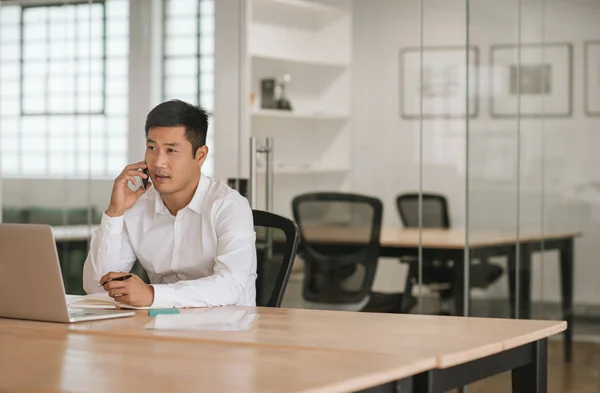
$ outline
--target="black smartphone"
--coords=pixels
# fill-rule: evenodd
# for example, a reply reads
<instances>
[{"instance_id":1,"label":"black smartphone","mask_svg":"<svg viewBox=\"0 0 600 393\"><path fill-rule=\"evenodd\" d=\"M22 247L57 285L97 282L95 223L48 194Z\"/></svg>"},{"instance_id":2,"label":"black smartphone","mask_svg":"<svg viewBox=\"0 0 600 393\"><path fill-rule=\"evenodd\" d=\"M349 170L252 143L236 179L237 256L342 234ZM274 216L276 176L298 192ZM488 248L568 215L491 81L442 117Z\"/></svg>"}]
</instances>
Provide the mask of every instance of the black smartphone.
<instances>
[{"instance_id":1,"label":"black smartphone","mask_svg":"<svg viewBox=\"0 0 600 393\"><path fill-rule=\"evenodd\" d=\"M146 190L148 186L149 179L149 172L147 168L144 168L142 171L142 173L146 174L148 176L147 178L143 178L142 176L142 181L144 190Z\"/></svg>"}]
</instances>

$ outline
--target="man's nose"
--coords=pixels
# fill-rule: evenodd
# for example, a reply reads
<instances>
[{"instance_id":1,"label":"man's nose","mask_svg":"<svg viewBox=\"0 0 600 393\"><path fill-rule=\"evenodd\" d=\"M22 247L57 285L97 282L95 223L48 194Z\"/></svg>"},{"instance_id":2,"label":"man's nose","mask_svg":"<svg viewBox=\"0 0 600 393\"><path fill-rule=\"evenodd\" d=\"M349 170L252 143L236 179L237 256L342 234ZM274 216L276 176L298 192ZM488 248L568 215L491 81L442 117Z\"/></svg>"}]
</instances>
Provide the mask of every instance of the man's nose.
<instances>
[{"instance_id":1,"label":"man's nose","mask_svg":"<svg viewBox=\"0 0 600 393\"><path fill-rule=\"evenodd\" d=\"M158 153L153 163L153 167L158 169L163 168L165 168L167 165L167 157L165 153L158 152Z\"/></svg>"}]
</instances>

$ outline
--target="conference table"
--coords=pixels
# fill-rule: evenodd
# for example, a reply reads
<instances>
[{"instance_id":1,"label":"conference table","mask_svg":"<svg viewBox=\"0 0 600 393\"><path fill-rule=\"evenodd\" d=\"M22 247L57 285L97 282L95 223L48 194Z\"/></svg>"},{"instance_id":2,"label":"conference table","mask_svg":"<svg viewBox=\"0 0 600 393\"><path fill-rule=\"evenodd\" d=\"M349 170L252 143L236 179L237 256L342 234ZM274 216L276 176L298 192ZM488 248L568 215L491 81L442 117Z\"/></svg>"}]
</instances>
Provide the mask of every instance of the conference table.
<instances>
[{"instance_id":1,"label":"conference table","mask_svg":"<svg viewBox=\"0 0 600 393\"><path fill-rule=\"evenodd\" d=\"M49 392L75 391L90 392L122 391L135 392L162 391L183 392L202 391L279 392L353 392L376 387L391 393L400 384L405 392L441 393L512 369L513 393L542 393L547 391L547 339L566 329L566 321L547 321L388 314L273 308L229 307L259 314L255 324L249 330L235 331L178 330L151 330L143 328L153 320L145 310L137 311L134 317L70 324L0 319L0 391L29 391L42 389ZM217 309L181 309L182 315L192 317L221 310Z\"/></svg>"},{"instance_id":2,"label":"conference table","mask_svg":"<svg viewBox=\"0 0 600 393\"><path fill-rule=\"evenodd\" d=\"M465 228L441 229L413 229L389 227L382 227L380 237L380 256L397 258L408 257L418 257L420 249L424 263L435 261L453 261L453 280L452 284L453 296L457 314L464 316L465 293L470 294L465 288L464 263L468 252L469 260L502 256L507 258L508 262L509 305L511 317L531 318L531 267L532 257L535 252L555 250L559 252L559 258L561 282L562 318L569 323L564 335L564 360L570 363L572 356L574 239L582 234L574 231L559 233L526 232L518 234L479 230L466 233ZM304 235L308 241L338 247L352 247L357 244L364 244L369 235L365 228L323 226L319 227L308 227L304 228ZM517 306L517 284L519 293ZM470 305L470 296L466 300Z\"/></svg>"},{"instance_id":3,"label":"conference table","mask_svg":"<svg viewBox=\"0 0 600 393\"><path fill-rule=\"evenodd\" d=\"M532 255L536 252L558 250L561 281L562 319L567 321L568 326L564 333L564 357L567 362L572 360L574 239L581 236L580 232L547 233L535 232L523 232L517 237L515 233L506 233L491 231L469 231L467 248L467 232L462 228L446 229L412 229L392 227L383 227L380 236L380 256L398 258L410 256L417 257L420 249L424 261L443 260L454 260L453 293L458 315L465 315L464 264L466 252L471 260L500 256L506 257L508 261L509 304L511 317L531 318L531 269ZM329 244L346 246L363 242L365 238L365 230L361 228L326 226L328 227L306 227L304 234L309 241L316 241ZM53 228L55 239L60 248L67 244L71 247L85 249L89 239L98 226L62 226ZM517 306L517 280L519 293ZM470 297L465 300L470 304ZM520 258L517 263L517 252Z\"/></svg>"}]
</instances>

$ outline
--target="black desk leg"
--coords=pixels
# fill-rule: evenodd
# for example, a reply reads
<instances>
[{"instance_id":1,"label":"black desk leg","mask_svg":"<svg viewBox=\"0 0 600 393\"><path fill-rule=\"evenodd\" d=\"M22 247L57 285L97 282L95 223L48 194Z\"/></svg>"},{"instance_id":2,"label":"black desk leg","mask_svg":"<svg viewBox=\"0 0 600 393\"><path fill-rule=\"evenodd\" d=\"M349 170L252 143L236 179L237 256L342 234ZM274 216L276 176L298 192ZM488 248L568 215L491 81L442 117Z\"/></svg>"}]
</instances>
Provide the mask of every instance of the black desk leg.
<instances>
[{"instance_id":1,"label":"black desk leg","mask_svg":"<svg viewBox=\"0 0 600 393\"><path fill-rule=\"evenodd\" d=\"M563 319L567 321L568 326L564 333L564 357L566 362L571 362L572 356L572 342L573 320L573 311L572 307L573 303L573 273L574 249L573 238L563 240L560 249L561 290L562 294L562 309Z\"/></svg>"},{"instance_id":2,"label":"black desk leg","mask_svg":"<svg viewBox=\"0 0 600 393\"><path fill-rule=\"evenodd\" d=\"M454 315L460 316L464 316L464 287L469 284L465 282L464 267L464 251L460 250L448 255L450 260L454 261L454 267L452 270L452 294L454 302ZM469 307L470 305L470 297L469 299ZM470 293L470 286L469 288L469 295Z\"/></svg>"},{"instance_id":3,"label":"black desk leg","mask_svg":"<svg viewBox=\"0 0 600 393\"><path fill-rule=\"evenodd\" d=\"M518 368L512 370L512 393L547 393L547 338L533 343L532 348L532 362Z\"/></svg>"},{"instance_id":4,"label":"black desk leg","mask_svg":"<svg viewBox=\"0 0 600 393\"><path fill-rule=\"evenodd\" d=\"M520 258L519 297L520 301L519 308L519 319L531 319L531 267L532 252L531 247L527 244L520 244Z\"/></svg>"},{"instance_id":5,"label":"black desk leg","mask_svg":"<svg viewBox=\"0 0 600 393\"><path fill-rule=\"evenodd\" d=\"M531 318L531 266L532 250L530 246L524 243L519 245L519 281L517 284L517 275L516 248L512 248L507 255L508 261L508 274L510 313L510 318L516 318L517 310L520 319L527 319ZM517 298L517 286L519 293L519 305L516 304Z\"/></svg>"},{"instance_id":6,"label":"black desk leg","mask_svg":"<svg viewBox=\"0 0 600 393\"><path fill-rule=\"evenodd\" d=\"M507 254L508 279L509 293L509 298L510 318L516 318L516 308L517 310L516 301L516 251L514 247L512 247Z\"/></svg>"}]
</instances>

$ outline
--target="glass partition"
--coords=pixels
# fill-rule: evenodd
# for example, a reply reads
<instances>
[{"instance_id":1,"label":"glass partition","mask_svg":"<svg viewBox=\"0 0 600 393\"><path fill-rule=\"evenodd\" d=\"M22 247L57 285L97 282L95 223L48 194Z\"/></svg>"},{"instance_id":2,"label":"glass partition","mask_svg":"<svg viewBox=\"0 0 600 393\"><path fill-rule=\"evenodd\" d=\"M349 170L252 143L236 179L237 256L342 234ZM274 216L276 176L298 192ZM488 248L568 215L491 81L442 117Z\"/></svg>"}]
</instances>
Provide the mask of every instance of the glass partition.
<instances>
[{"instance_id":1,"label":"glass partition","mask_svg":"<svg viewBox=\"0 0 600 393\"><path fill-rule=\"evenodd\" d=\"M99 223L101 214L108 202L113 179L127 163L128 33L128 0L109 0L104 2L84 2L66 1L59 3L35 2L4 2L1 9L0 40L0 134L2 146L2 192L3 222L17 222L47 224L60 229L61 233L74 226L76 240L63 241L61 234L56 235L66 288L68 293L82 293L81 273L90 231L84 227Z\"/></svg>"},{"instance_id":2,"label":"glass partition","mask_svg":"<svg viewBox=\"0 0 600 393\"><path fill-rule=\"evenodd\" d=\"M534 194L526 195L523 191L524 182L521 160L525 143L523 135L527 134L521 115L524 102L531 98L531 94L521 91L520 75L530 69L523 66L521 44L524 39L522 30L523 18L520 0L499 3L492 1L468 2L469 25L468 30L470 44L482 52L478 65L472 69L478 76L477 100L480 104L480 110L477 116L469 119L467 139L468 152L465 158L468 170L467 183L468 190L467 207L468 220L467 243L472 261L471 265L470 284L472 300L471 315L491 317L515 317L522 311L514 305L523 296L522 291L523 276L529 272L524 270L519 239L522 229L523 213L527 211L529 217L539 219L539 209L532 209L531 203L538 203ZM490 237L491 245L480 245L486 237ZM539 129L529 130L529 135L536 132L539 137ZM539 200L539 189L535 190L530 187Z\"/></svg>"},{"instance_id":3,"label":"glass partition","mask_svg":"<svg viewBox=\"0 0 600 393\"><path fill-rule=\"evenodd\" d=\"M370 296L340 308L334 301L319 307L305 297L311 278L309 255L300 250L283 304L287 306L361 310L384 298L386 311L512 318L566 318L571 325L567 338L595 338L600 328L595 257L600 185L595 164L596 128L600 114L600 3L589 0L368 0L299 0L291 1L247 0L59 1L0 1L0 198L2 222L43 223L58 228L85 228L75 240L58 242L67 292L81 293L81 270L91 227L97 225L109 201L113 180L126 164L140 160L144 153L143 123L149 110L161 101L176 98L200 105L210 112L209 153L203 172L229 183L250 199L254 207L302 221L293 212L293 201L303 194L354 194L371 198L382 212L369 214L355 206L308 210L308 224L322 221L350 235L336 252L351 252L352 232L368 222L380 232L378 255L363 266L341 271L337 286L366 286Z\"/></svg>"},{"instance_id":4,"label":"glass partition","mask_svg":"<svg viewBox=\"0 0 600 393\"><path fill-rule=\"evenodd\" d=\"M548 75L541 108L543 116L530 122L539 132L531 136L531 148L522 164L523 170L532 173L540 199L537 209L540 213L539 229L544 235L544 241L537 245L532 261L532 316L536 318L568 319L574 340L586 342L596 340L600 331L600 315L597 302L598 294L597 276L600 268L596 265L598 214L598 177L596 167L598 159L594 148L597 142L596 131L600 114L599 97L600 88L598 68L600 63L599 51L600 27L596 22L600 16L600 3L592 1L579 1L571 2L546 0L537 2L526 10L542 38L544 52L538 54L539 61L552 73ZM573 349L573 360L581 359L581 343Z\"/></svg>"}]
</instances>

